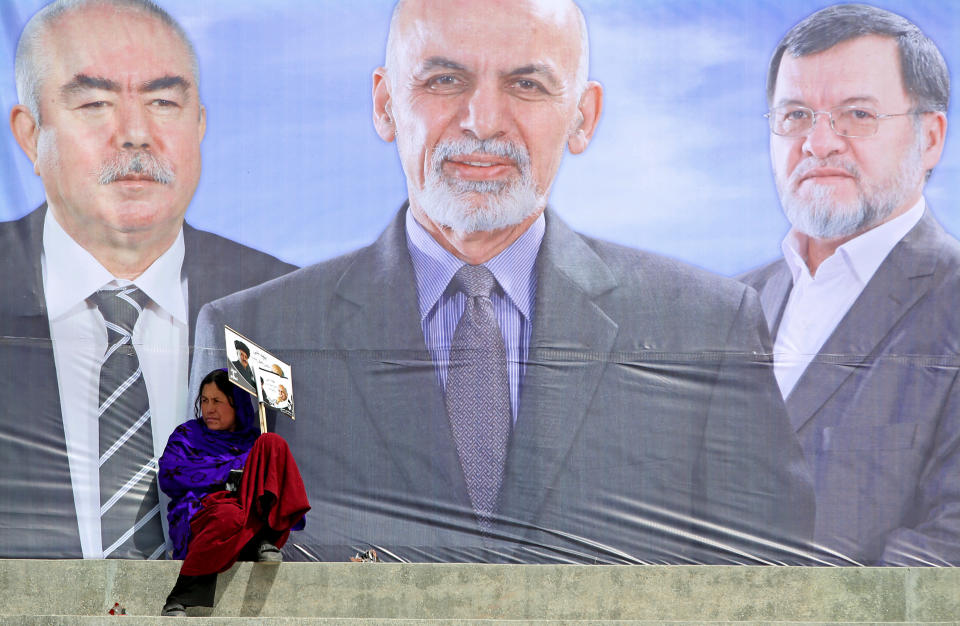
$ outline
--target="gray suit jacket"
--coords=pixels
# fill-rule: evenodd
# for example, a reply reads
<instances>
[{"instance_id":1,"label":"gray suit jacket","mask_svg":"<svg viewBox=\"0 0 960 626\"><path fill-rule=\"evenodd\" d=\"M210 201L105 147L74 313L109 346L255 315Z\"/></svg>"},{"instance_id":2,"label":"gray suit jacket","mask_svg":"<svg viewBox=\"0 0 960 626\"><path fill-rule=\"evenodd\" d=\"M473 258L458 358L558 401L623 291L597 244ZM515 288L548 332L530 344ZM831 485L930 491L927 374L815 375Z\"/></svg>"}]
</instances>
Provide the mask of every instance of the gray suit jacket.
<instances>
[{"instance_id":1,"label":"gray suit jacket","mask_svg":"<svg viewBox=\"0 0 960 626\"><path fill-rule=\"evenodd\" d=\"M765 356L770 348L755 292L673 261L577 235L548 210L545 235L537 263L538 280L531 345L494 533L483 538L473 516L434 367L424 342L402 211L373 245L210 304L201 311L194 374L224 362L224 322L292 365L297 421L274 415L273 428L290 442L313 505L305 531L293 535L288 557L339 560L374 545L384 557L415 561L602 562L748 562L795 557L739 536L734 531L802 543L812 531L813 500L799 448L791 432Z\"/></svg>"},{"instance_id":2,"label":"gray suit jacket","mask_svg":"<svg viewBox=\"0 0 960 626\"><path fill-rule=\"evenodd\" d=\"M61 414L61 402L46 310L40 259L45 206L16 221L0 223L0 368L5 372L0 378L0 476L0 558L78 558L82 557ZM203 303L291 271L296 267L224 238L184 225L185 254L182 271L188 278L189 335L192 343L197 315Z\"/></svg>"},{"instance_id":3,"label":"gray suit jacket","mask_svg":"<svg viewBox=\"0 0 960 626\"><path fill-rule=\"evenodd\" d=\"M957 384L960 344L960 243L945 233L928 211L919 222L893 249L786 399L787 409L813 473L817 500L816 542L858 563L912 565L945 564L960 565L960 388ZM758 289L772 333L775 337L793 282L785 261L780 260L744 276L742 280Z\"/></svg>"}]
</instances>

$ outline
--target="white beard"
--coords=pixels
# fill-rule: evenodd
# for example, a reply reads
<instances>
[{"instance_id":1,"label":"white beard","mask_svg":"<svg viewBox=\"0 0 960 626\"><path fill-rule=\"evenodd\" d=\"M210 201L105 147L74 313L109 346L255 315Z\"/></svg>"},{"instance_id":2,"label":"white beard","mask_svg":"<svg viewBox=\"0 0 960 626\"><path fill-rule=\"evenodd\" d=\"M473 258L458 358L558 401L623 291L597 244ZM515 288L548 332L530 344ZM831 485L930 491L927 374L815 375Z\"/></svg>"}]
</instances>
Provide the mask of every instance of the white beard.
<instances>
[{"instance_id":1,"label":"white beard","mask_svg":"<svg viewBox=\"0 0 960 626\"><path fill-rule=\"evenodd\" d=\"M423 191L418 196L418 205L432 222L460 234L495 230L519 224L542 208L542 199L536 189L530 170L530 159L526 150L512 143L500 140L465 139L440 143L435 147ZM465 154L486 154L512 159L519 171L519 178L507 181L466 181L446 176L443 171L444 162L451 157Z\"/></svg>"},{"instance_id":2,"label":"white beard","mask_svg":"<svg viewBox=\"0 0 960 626\"><path fill-rule=\"evenodd\" d=\"M905 202L923 176L921 145L919 139L902 161L899 169L892 178L874 183L864 180L858 167L842 157L831 157L821 160L808 159L797 168L785 182L780 176L776 176L776 184L785 215L797 231L818 239L833 239L850 237L866 231L886 221L895 210ZM833 197L833 188L809 182L803 184L815 186L801 197L797 192L795 181L808 171L820 167L844 169L854 177L859 191L858 198L844 203L838 203Z\"/></svg>"}]
</instances>

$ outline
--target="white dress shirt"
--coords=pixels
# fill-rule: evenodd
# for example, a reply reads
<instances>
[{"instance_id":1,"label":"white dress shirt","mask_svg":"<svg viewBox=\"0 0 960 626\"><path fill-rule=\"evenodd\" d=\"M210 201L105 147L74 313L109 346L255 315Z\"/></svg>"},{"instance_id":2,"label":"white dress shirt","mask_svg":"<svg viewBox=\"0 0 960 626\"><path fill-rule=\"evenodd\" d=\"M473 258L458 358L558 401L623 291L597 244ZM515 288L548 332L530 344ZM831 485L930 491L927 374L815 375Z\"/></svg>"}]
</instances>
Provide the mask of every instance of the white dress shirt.
<instances>
[{"instance_id":1,"label":"white dress shirt","mask_svg":"<svg viewBox=\"0 0 960 626\"><path fill-rule=\"evenodd\" d=\"M805 370L851 307L892 249L920 220L926 206L922 197L914 206L902 215L870 230L838 247L834 254L823 261L812 277L806 262L806 236L792 229L782 243L783 255L794 280L776 337L774 348L774 372L784 399L788 397Z\"/></svg>"},{"instance_id":2,"label":"white dress shirt","mask_svg":"<svg viewBox=\"0 0 960 626\"><path fill-rule=\"evenodd\" d=\"M91 294L104 287L115 288L134 283L152 299L134 326L133 341L142 369L151 409L151 423L155 456L161 455L169 435L177 425L186 419L189 403L187 386L188 364L187 281L180 273L185 251L182 230L172 246L134 281L117 279L67 234L48 209L44 222L42 263L43 283L57 374L65 436L82 550L84 558L103 558L100 528L98 401L100 364L107 347L107 331L102 316L96 306L85 301ZM161 493L162 512L166 510L166 497ZM161 514L166 531L166 516Z\"/></svg>"}]
</instances>

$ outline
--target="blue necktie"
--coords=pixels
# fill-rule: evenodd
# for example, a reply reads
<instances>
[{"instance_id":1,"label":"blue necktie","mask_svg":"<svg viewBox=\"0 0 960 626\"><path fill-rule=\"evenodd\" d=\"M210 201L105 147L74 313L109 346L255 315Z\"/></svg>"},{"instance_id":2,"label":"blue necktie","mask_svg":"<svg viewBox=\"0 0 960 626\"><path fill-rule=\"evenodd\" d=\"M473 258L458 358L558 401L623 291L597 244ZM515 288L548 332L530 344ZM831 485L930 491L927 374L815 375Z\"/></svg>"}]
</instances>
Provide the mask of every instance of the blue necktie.
<instances>
[{"instance_id":1,"label":"blue necktie","mask_svg":"<svg viewBox=\"0 0 960 626\"><path fill-rule=\"evenodd\" d=\"M512 423L505 345L491 299L496 279L485 266L464 265L452 279L467 298L465 309L457 325L451 344L449 366L445 392L445 401L469 495L481 529L489 532L495 514L503 478L507 449Z\"/></svg>"}]
</instances>

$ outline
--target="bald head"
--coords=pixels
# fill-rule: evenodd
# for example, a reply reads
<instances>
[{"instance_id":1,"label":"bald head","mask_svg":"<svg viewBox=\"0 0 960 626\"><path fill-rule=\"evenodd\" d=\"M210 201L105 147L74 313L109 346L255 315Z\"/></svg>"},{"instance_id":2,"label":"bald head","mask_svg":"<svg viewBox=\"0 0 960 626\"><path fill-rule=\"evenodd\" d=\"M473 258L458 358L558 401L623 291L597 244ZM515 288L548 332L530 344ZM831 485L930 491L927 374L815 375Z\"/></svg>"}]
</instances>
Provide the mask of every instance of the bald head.
<instances>
[{"instance_id":1,"label":"bald head","mask_svg":"<svg viewBox=\"0 0 960 626\"><path fill-rule=\"evenodd\" d=\"M581 9L571 0L493 0L400 0L396 3L392 16L387 42L385 66L389 75L398 62L406 44L406 36L429 35L425 30L434 17L441 13L470 15L475 19L484 20L498 10L497 5L509 4L512 9L528 12L531 24L550 25L557 28L564 34L565 44L578 51L579 55L575 76L576 92L582 92L588 79L589 63L589 43L586 22Z\"/></svg>"}]
</instances>

